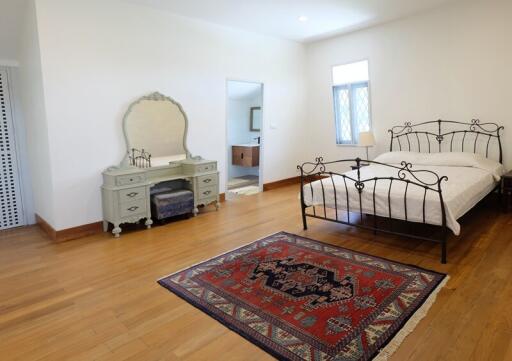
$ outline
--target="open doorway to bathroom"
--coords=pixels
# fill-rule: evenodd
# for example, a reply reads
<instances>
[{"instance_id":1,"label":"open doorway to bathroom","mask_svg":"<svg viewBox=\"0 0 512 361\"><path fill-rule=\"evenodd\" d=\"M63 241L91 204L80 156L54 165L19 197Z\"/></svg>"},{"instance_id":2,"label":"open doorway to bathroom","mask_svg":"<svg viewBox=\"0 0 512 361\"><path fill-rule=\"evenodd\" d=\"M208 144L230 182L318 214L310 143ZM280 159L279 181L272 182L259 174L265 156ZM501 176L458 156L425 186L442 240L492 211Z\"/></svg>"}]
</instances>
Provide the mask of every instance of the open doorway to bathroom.
<instances>
[{"instance_id":1,"label":"open doorway to bathroom","mask_svg":"<svg viewBox=\"0 0 512 361\"><path fill-rule=\"evenodd\" d=\"M262 187L261 180L261 149L263 142L262 134L263 124L263 83L227 80L227 136L228 172L226 199L230 200L259 193Z\"/></svg>"}]
</instances>

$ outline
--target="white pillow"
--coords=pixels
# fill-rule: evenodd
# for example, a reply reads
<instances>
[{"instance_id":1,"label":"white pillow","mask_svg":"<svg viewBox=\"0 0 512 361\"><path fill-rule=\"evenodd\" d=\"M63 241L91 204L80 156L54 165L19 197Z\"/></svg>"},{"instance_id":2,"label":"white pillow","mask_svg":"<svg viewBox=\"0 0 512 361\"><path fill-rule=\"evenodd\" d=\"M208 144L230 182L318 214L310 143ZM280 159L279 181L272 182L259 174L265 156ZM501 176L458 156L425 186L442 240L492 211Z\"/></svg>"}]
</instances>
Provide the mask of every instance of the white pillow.
<instances>
[{"instance_id":1,"label":"white pillow","mask_svg":"<svg viewBox=\"0 0 512 361\"><path fill-rule=\"evenodd\" d=\"M505 167L501 164L491 159L486 158L479 154L461 152L422 153L398 151L400 152L390 152L384 153L375 158L375 161L383 163L399 164L403 161L416 165L452 166L457 167L472 167L482 169L492 174L497 181L499 181L502 175L506 173Z\"/></svg>"},{"instance_id":2,"label":"white pillow","mask_svg":"<svg viewBox=\"0 0 512 361\"><path fill-rule=\"evenodd\" d=\"M423 164L419 162L421 162L423 157L423 153L414 152L398 151L393 152L387 152L380 155L375 158L374 161L384 163L395 164L399 164L403 161L410 163L417 164Z\"/></svg>"}]
</instances>

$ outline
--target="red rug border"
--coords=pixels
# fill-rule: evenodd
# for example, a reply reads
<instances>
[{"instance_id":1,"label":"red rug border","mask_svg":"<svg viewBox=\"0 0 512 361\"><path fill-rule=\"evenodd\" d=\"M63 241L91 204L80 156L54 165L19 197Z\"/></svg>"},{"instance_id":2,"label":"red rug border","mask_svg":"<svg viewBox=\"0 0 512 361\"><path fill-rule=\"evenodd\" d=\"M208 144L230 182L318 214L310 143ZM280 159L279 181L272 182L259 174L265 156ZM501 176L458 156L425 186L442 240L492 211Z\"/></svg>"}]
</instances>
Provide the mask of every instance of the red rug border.
<instances>
[{"instance_id":1,"label":"red rug border","mask_svg":"<svg viewBox=\"0 0 512 361\"><path fill-rule=\"evenodd\" d=\"M226 255L232 252L243 249L250 246L255 243L277 235L283 234L296 237L342 250L348 251L352 253L370 257L375 259L393 263L404 266L407 266L430 273L437 274L439 277L426 297L414 307L412 312L399 325L399 326L381 346L380 349L384 349L394 338L398 332L400 332L414 314L422 307L429 297L439 286L447 276L447 274L411 264L404 263L373 255L364 252L356 251L350 249L296 234L284 231L281 231L268 235L241 246L212 257L208 259L176 271L159 279L157 283L161 286L206 314L229 329L235 332L242 337L279 360L301 360L287 350L283 350L284 352L280 353L265 344L234 324L226 321L219 316L212 312L194 299L177 289L170 287L164 280L190 268L200 266L215 259ZM378 355L380 350L376 350L370 357L371 360ZM291 354L290 358L283 357L283 353Z\"/></svg>"}]
</instances>

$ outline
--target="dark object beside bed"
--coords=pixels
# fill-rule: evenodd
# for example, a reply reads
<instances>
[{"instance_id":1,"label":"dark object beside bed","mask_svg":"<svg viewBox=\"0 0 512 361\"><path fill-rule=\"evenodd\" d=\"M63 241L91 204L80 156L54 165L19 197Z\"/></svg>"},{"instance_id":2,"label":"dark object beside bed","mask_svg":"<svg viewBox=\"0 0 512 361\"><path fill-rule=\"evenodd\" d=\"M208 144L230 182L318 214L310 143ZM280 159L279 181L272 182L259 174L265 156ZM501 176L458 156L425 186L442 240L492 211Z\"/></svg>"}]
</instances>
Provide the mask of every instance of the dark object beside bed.
<instances>
[{"instance_id":1,"label":"dark object beside bed","mask_svg":"<svg viewBox=\"0 0 512 361\"><path fill-rule=\"evenodd\" d=\"M313 162L307 162L297 167L301 174L301 205L303 225L307 230L307 217L321 219L365 229L412 238L436 242L441 244L441 262L446 264L447 254L447 239L449 232L443 195L442 184L448 177L427 170L411 170L412 164L403 161L400 167L367 160L363 163L376 164L394 169L396 176L374 177L368 179L362 178L359 170L363 161L359 158L341 160L330 162L324 162L323 158L319 157ZM474 118L470 123L442 120L433 121L416 124L407 123L403 126L396 126L389 130L391 136L390 151L393 151L393 147L396 143L400 151L414 151L427 153L442 152L461 152L468 151L484 155L490 159L490 145L497 146L496 158L502 163L502 155L501 132L504 128L495 123L482 123ZM310 184L315 180L327 178L334 186L334 195L336 195L336 188L334 184L333 176L343 177L344 187L348 198L347 180L356 188L359 194L359 204L351 205L347 200L346 208L348 217L339 219L338 214L338 204L335 196L335 217L328 215L327 210L325 192L322 184L323 204L309 206L305 204L304 186ZM432 226L438 231L438 235L422 235L415 232L414 222L408 221L407 204L408 197L407 190L410 184L424 189L423 206L423 224L426 224L425 215L425 199L428 192L433 192L439 199L439 205L442 215L442 221L440 226ZM363 223L359 221L363 219L363 209L361 199L361 195L366 185L375 184L381 180L389 181L388 197L389 217L385 218L386 222L378 222L378 217L376 213L375 188L373 189L373 223ZM389 196L393 182L404 184L404 195L405 221L408 231L399 231L393 228L393 222L391 202ZM354 164L358 174L353 178L339 171L333 171L344 165L347 167ZM418 176L422 173L428 173L434 176L435 181L425 182ZM351 211L360 215L358 222L350 219L350 215Z\"/></svg>"}]
</instances>

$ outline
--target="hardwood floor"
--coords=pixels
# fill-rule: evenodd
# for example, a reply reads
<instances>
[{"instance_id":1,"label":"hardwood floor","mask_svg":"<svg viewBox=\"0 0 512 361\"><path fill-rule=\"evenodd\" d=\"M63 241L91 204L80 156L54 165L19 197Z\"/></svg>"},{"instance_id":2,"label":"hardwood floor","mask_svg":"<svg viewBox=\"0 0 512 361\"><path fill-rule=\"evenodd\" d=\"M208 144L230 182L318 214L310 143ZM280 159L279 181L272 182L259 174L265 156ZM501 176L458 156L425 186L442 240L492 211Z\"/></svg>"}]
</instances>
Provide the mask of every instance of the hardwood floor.
<instances>
[{"instance_id":1,"label":"hardwood floor","mask_svg":"<svg viewBox=\"0 0 512 361\"><path fill-rule=\"evenodd\" d=\"M272 358L258 348L158 285L155 281L160 277L209 258L274 232L284 230L367 253L447 273L452 277L425 318L405 341L392 360L512 360L512 217L501 212L490 199L464 217L461 236L449 238L448 265L439 264L439 246L435 244L382 235L315 220L309 220L310 230L302 231L296 185L226 203L218 212L207 208L201 216L145 230L126 231L119 240L104 234L58 244L52 242L36 226L0 232L0 359L5 360L265 360Z\"/></svg>"}]
</instances>

